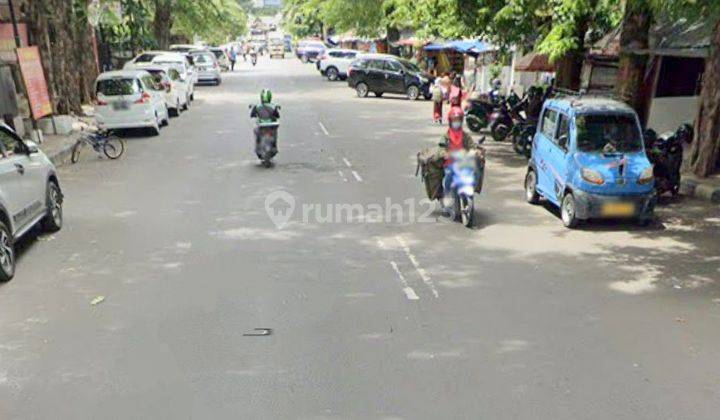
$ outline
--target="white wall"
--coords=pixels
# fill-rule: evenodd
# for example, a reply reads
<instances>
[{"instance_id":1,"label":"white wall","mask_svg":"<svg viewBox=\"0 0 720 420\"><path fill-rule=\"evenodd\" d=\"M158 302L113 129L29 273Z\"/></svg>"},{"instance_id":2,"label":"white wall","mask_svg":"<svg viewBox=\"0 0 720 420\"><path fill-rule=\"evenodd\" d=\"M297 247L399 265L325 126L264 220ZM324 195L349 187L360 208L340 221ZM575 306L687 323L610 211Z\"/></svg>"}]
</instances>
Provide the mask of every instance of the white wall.
<instances>
[{"instance_id":1,"label":"white wall","mask_svg":"<svg viewBox=\"0 0 720 420\"><path fill-rule=\"evenodd\" d=\"M695 96L691 97L669 97L653 98L650 108L648 119L648 127L653 129L659 134L668 131L674 131L683 123L688 123L693 124L698 112L700 101L700 96Z\"/></svg>"}]
</instances>

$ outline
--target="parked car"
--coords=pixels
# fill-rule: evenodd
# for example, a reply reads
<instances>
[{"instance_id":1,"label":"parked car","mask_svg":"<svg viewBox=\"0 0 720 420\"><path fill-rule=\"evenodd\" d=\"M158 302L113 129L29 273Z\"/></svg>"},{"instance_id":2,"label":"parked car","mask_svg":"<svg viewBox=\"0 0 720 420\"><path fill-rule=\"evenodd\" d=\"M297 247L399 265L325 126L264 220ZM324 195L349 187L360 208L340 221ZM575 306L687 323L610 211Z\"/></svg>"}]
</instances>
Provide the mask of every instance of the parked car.
<instances>
[{"instance_id":1,"label":"parked car","mask_svg":"<svg viewBox=\"0 0 720 420\"><path fill-rule=\"evenodd\" d=\"M102 130L109 130L146 127L151 129L153 135L159 135L160 127L169 123L169 112L165 100L165 91L161 86L157 85L152 75L145 70L123 70L101 73L96 80L96 96L95 117L98 128Z\"/></svg>"},{"instance_id":2,"label":"parked car","mask_svg":"<svg viewBox=\"0 0 720 420\"><path fill-rule=\"evenodd\" d=\"M175 52L181 52L186 53L203 48L200 46L192 44L172 44L174 45L170 45L169 50Z\"/></svg>"},{"instance_id":3,"label":"parked car","mask_svg":"<svg viewBox=\"0 0 720 420\"><path fill-rule=\"evenodd\" d=\"M188 54L178 53L169 53L157 56L156 56L151 63L167 66L176 69L179 73L180 80L185 86L190 101L194 100L194 86L197 81L197 72L193 63L194 62Z\"/></svg>"},{"instance_id":4,"label":"parked car","mask_svg":"<svg viewBox=\"0 0 720 420\"><path fill-rule=\"evenodd\" d=\"M220 67L214 54L208 51L199 51L197 52L191 52L190 54L194 62L195 67L197 71L197 76L196 83L210 82L216 85L220 85L222 81Z\"/></svg>"},{"instance_id":5,"label":"parked car","mask_svg":"<svg viewBox=\"0 0 720 420\"><path fill-rule=\"evenodd\" d=\"M172 116L179 116L181 111L187 109L189 101L188 89L185 82L181 82L179 73L176 69L167 67L157 64L138 65L138 69L144 70L150 73L158 84L165 90L165 102Z\"/></svg>"},{"instance_id":6,"label":"parked car","mask_svg":"<svg viewBox=\"0 0 720 420\"><path fill-rule=\"evenodd\" d=\"M54 232L61 229L63 222L63 214L62 207L63 197L54 165L34 143L22 140L6 123L0 122L0 147L2 154L0 158L0 281L8 281L14 276L16 267L15 242L39 223L45 231Z\"/></svg>"},{"instance_id":7,"label":"parked car","mask_svg":"<svg viewBox=\"0 0 720 420\"><path fill-rule=\"evenodd\" d=\"M325 52L326 48L325 44L320 41L308 40L303 40L298 43L296 50L296 56L304 63L315 60Z\"/></svg>"},{"instance_id":8,"label":"parked car","mask_svg":"<svg viewBox=\"0 0 720 420\"><path fill-rule=\"evenodd\" d=\"M230 70L230 61L228 56L224 49L217 47L212 47L208 50L214 54L222 71L226 71Z\"/></svg>"},{"instance_id":9,"label":"parked car","mask_svg":"<svg viewBox=\"0 0 720 420\"><path fill-rule=\"evenodd\" d=\"M352 62L348 70L348 85L356 90L358 97L366 97L370 91L380 98L385 93L405 94L409 100L415 100L422 96L426 99L430 99L432 95L430 89L434 80L432 76L424 72L414 64L407 60L392 55L380 54L366 54Z\"/></svg>"},{"instance_id":10,"label":"parked car","mask_svg":"<svg viewBox=\"0 0 720 420\"><path fill-rule=\"evenodd\" d=\"M330 49L324 53L318 61L318 68L321 74L327 77L331 81L347 78L347 72L350 65L362 52L356 50L342 49Z\"/></svg>"},{"instance_id":11,"label":"parked car","mask_svg":"<svg viewBox=\"0 0 720 420\"><path fill-rule=\"evenodd\" d=\"M146 65L160 65L175 68L180 74L180 78L186 83L190 100L194 100L194 84L196 83L197 75L192 59L189 54L185 53L162 51L148 51L140 54L131 60L125 63L124 69L129 70L141 68Z\"/></svg>"},{"instance_id":12,"label":"parked car","mask_svg":"<svg viewBox=\"0 0 720 420\"><path fill-rule=\"evenodd\" d=\"M285 58L285 48L283 40L279 38L274 38L269 40L269 47L268 49L270 58L276 57Z\"/></svg>"},{"instance_id":13,"label":"parked car","mask_svg":"<svg viewBox=\"0 0 720 420\"><path fill-rule=\"evenodd\" d=\"M542 198L559 207L563 224L570 228L577 226L580 221L596 218L634 218L643 226L652 220L655 203L653 168L645 154L642 133L638 117L630 107L615 100L600 98L559 97L545 102L533 144L525 182L526 200L534 205Z\"/></svg>"}]
</instances>

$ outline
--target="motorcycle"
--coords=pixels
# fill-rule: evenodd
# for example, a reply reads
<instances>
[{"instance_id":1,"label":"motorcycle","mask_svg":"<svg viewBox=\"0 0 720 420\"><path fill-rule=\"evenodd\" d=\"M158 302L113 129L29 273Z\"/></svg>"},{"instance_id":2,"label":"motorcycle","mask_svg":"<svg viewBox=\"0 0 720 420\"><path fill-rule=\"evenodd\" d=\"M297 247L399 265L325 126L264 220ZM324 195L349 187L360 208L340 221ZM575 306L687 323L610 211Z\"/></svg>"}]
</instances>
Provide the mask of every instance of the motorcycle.
<instances>
[{"instance_id":1,"label":"motorcycle","mask_svg":"<svg viewBox=\"0 0 720 420\"><path fill-rule=\"evenodd\" d=\"M255 52L251 53L251 62L253 66L256 66L257 62L257 54L258 53Z\"/></svg>"},{"instance_id":2,"label":"motorcycle","mask_svg":"<svg viewBox=\"0 0 720 420\"><path fill-rule=\"evenodd\" d=\"M511 133L512 145L515 152L520 155L524 155L525 157L530 158L533 140L537 127L537 121L533 120L524 120L514 126Z\"/></svg>"},{"instance_id":3,"label":"motorcycle","mask_svg":"<svg viewBox=\"0 0 720 420\"><path fill-rule=\"evenodd\" d=\"M276 121L265 120L258 118L256 124L256 147L255 152L257 156L261 161L264 167L268 168L272 166L272 158L278 153L277 146L278 129L280 124ZM253 109L253 104L248 107ZM281 108L277 105L278 110Z\"/></svg>"},{"instance_id":4,"label":"motorcycle","mask_svg":"<svg viewBox=\"0 0 720 420\"><path fill-rule=\"evenodd\" d=\"M483 97L485 98L473 99L468 100L468 108L466 111L466 120L468 128L472 131L477 133L478 132L489 125L490 115L493 113L494 107L491 101L488 97Z\"/></svg>"},{"instance_id":5,"label":"motorcycle","mask_svg":"<svg viewBox=\"0 0 720 420\"><path fill-rule=\"evenodd\" d=\"M690 143L693 138L693 127L688 124L682 124L674 133L670 132L662 135L653 140L651 135L646 132L646 150L649 159L653 166L653 171L655 179L655 187L658 197L669 191L673 197L679 194L681 177L680 170L682 165L683 155L683 143Z\"/></svg>"},{"instance_id":6,"label":"motorcycle","mask_svg":"<svg viewBox=\"0 0 720 420\"><path fill-rule=\"evenodd\" d=\"M452 201L450 208L450 216L454 220L462 222L464 226L470 228L474 225L475 205L475 194L481 191L484 175L485 158L483 149L473 149L465 151L457 151L452 153L450 167L452 180L449 194ZM479 143L485 141L483 136Z\"/></svg>"},{"instance_id":7,"label":"motorcycle","mask_svg":"<svg viewBox=\"0 0 720 420\"><path fill-rule=\"evenodd\" d=\"M515 124L514 123L511 109L507 101L503 99L490 116L490 125L491 135L494 141L502 141L507 138Z\"/></svg>"}]
</instances>

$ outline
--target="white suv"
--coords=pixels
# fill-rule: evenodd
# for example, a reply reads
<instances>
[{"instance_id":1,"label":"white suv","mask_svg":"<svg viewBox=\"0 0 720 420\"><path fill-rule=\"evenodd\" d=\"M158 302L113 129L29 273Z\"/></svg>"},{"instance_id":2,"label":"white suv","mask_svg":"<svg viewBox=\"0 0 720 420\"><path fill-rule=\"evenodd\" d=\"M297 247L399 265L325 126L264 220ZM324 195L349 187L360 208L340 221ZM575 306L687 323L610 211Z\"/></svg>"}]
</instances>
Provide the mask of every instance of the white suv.
<instances>
[{"instance_id":1,"label":"white suv","mask_svg":"<svg viewBox=\"0 0 720 420\"><path fill-rule=\"evenodd\" d=\"M41 150L32 142L22 140L10 127L0 121L0 281L8 281L14 276L16 260L14 246L15 241L40 222L46 231L53 232L61 229L63 220L62 205L63 197L54 166Z\"/></svg>"},{"instance_id":2,"label":"white suv","mask_svg":"<svg viewBox=\"0 0 720 420\"><path fill-rule=\"evenodd\" d=\"M348 69L350 65L362 52L361 51L345 49L330 49L325 52L318 61L318 68L322 74L326 76L330 81L334 81L346 78Z\"/></svg>"}]
</instances>

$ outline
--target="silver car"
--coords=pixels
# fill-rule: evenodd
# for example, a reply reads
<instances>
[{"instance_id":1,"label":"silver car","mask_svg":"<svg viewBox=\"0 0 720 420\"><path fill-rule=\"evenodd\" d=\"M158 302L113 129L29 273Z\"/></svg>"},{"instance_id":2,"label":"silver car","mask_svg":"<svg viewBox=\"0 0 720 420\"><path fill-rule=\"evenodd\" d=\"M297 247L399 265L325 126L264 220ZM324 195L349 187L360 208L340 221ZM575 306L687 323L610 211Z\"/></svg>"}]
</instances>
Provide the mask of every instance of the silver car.
<instances>
[{"instance_id":1,"label":"silver car","mask_svg":"<svg viewBox=\"0 0 720 420\"><path fill-rule=\"evenodd\" d=\"M222 82L221 69L215 56L211 51L193 52L190 53L193 59L195 67L197 71L197 83L211 82L218 86Z\"/></svg>"},{"instance_id":2,"label":"silver car","mask_svg":"<svg viewBox=\"0 0 720 420\"><path fill-rule=\"evenodd\" d=\"M45 231L54 232L61 229L63 221L62 205L63 197L59 184L54 165L34 143L22 140L9 126L0 122L0 281L9 281L14 275L16 262L14 245L15 241L29 231L37 224L41 224Z\"/></svg>"}]
</instances>

